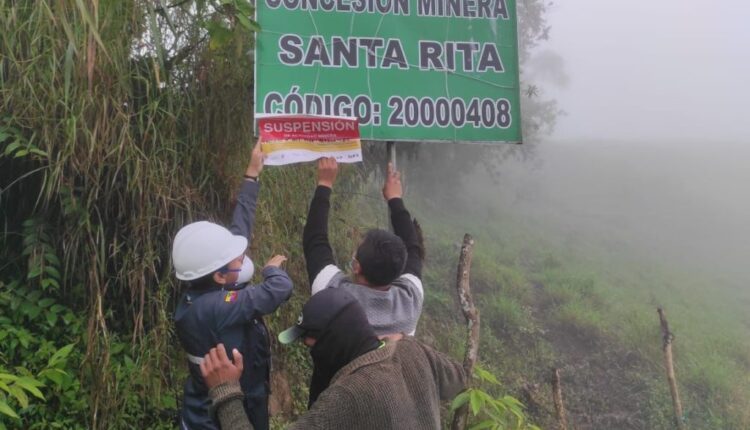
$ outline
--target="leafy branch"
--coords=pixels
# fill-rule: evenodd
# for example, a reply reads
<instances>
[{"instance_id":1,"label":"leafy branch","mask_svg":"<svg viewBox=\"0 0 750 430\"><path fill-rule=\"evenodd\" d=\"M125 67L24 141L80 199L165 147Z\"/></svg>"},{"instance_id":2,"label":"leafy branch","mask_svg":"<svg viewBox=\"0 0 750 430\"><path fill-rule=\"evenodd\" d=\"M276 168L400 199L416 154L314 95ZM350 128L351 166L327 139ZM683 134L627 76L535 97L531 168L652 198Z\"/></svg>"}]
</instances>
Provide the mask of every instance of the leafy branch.
<instances>
[{"instance_id":1,"label":"leafy branch","mask_svg":"<svg viewBox=\"0 0 750 430\"><path fill-rule=\"evenodd\" d=\"M512 396L507 395L500 397L495 397L480 388L470 388L457 395L451 405L451 412L467 404L472 415L477 422L471 426L470 430L490 429L495 430L541 430L536 426L529 423L524 411L524 405ZM473 376L482 384L499 387L500 383L494 375L475 364Z\"/></svg>"}]
</instances>

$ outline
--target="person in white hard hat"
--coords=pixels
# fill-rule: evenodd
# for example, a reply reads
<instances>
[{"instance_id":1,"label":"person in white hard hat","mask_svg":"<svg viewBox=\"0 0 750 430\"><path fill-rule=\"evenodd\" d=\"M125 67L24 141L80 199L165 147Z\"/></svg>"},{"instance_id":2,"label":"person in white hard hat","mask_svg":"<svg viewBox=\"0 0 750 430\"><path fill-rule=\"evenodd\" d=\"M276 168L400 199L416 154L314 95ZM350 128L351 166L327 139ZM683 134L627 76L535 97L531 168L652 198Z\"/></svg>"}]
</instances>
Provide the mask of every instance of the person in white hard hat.
<instances>
[{"instance_id":1,"label":"person in white hard hat","mask_svg":"<svg viewBox=\"0 0 750 430\"><path fill-rule=\"evenodd\" d=\"M187 354L190 374L185 385L180 424L181 429L219 429L209 412L210 400L199 367L204 355L217 343L222 343L246 357L247 367L240 380L243 393L245 410L256 429L269 429L268 406L270 355L269 335L261 317L273 312L290 297L293 285L291 279L280 266L287 258L278 254L268 261L262 271L263 282L254 286L248 284L253 272L253 263L245 254L251 236L259 187L258 179L263 167L263 156L257 143L245 173L230 229L205 220L183 226L174 238L172 256L177 278L184 282L186 288L174 314L177 335Z\"/></svg>"}]
</instances>

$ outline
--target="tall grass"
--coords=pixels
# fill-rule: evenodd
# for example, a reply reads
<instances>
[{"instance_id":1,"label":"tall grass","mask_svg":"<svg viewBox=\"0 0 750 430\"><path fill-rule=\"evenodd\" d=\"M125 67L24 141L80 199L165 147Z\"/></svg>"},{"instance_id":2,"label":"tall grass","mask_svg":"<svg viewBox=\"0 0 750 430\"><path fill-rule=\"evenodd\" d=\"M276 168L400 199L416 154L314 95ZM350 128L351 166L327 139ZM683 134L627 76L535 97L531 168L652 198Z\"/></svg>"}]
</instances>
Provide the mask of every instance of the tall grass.
<instances>
[{"instance_id":1,"label":"tall grass","mask_svg":"<svg viewBox=\"0 0 750 430\"><path fill-rule=\"evenodd\" d=\"M0 0L0 154L0 221L2 225L0 277L26 279L32 263L22 251L22 222L32 219L50 239L53 250L62 260L62 281L57 289L47 290L87 317L88 324L78 346L85 349L79 375L89 397L88 428L143 426L133 422L125 424L127 396L157 401L165 392L179 389L175 374L183 362L175 362L170 317L177 294L168 257L173 234L184 223L201 218L224 219L233 205L232 189L238 184L244 161L248 160L252 143L252 60L246 53L250 46L249 34L236 33L224 46L209 48L205 35L198 30L196 9L170 8L168 16L150 7L155 2L90 0L60 1L53 0L23 1ZM134 365L150 376L141 387L132 387L112 359L112 348L125 342L136 360ZM297 179L291 175L273 178L279 187ZM164 35L173 26L182 26L187 31L174 31L181 39ZM123 387L140 390L129 394Z\"/></svg>"}]
</instances>

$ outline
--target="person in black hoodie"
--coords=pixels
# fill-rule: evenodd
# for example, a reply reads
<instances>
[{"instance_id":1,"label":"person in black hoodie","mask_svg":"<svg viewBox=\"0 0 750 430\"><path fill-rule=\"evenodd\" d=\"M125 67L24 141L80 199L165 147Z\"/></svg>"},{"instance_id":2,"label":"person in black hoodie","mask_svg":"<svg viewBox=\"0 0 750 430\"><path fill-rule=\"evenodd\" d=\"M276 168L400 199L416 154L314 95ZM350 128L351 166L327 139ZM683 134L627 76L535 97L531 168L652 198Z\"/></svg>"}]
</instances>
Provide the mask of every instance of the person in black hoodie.
<instances>
[{"instance_id":1,"label":"person in black hoodie","mask_svg":"<svg viewBox=\"0 0 750 430\"><path fill-rule=\"evenodd\" d=\"M344 290L334 289L327 289L311 297L304 307L297 324L279 334L279 339L284 345L301 338L310 349L310 354L313 360L313 372L311 381L308 408L311 408L318 397L329 385L331 380L339 370L359 356L383 346L384 342L379 339L359 305L356 298Z\"/></svg>"},{"instance_id":2,"label":"person in black hoodie","mask_svg":"<svg viewBox=\"0 0 750 430\"><path fill-rule=\"evenodd\" d=\"M311 406L288 430L320 430L343 429L375 430L432 430L440 428L440 416L441 402L451 399L465 387L466 375L460 363L409 336L397 340L391 337L383 343L376 337L359 302L344 289L330 288L317 294L305 305L299 322L279 336L285 344L299 338L309 347L314 364L310 401ZM240 351L234 351L234 364L229 358L223 345L217 345L204 358L201 371L213 402L212 408L224 430L252 430L242 407L242 394L237 380L242 373L243 363Z\"/></svg>"}]
</instances>

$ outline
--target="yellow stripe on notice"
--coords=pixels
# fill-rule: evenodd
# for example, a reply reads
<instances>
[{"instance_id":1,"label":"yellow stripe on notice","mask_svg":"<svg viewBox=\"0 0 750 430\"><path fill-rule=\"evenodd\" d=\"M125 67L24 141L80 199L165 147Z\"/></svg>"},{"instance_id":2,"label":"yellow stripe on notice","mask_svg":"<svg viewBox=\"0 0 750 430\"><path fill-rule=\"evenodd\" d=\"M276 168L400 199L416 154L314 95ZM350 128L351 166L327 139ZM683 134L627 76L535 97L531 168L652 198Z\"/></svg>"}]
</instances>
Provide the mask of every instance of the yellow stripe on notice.
<instances>
[{"instance_id":1,"label":"yellow stripe on notice","mask_svg":"<svg viewBox=\"0 0 750 430\"><path fill-rule=\"evenodd\" d=\"M359 139L354 140L350 140L331 142L315 142L300 140L276 141L266 141L262 143L262 148L264 152L269 153L284 150L306 150L318 152L341 151L347 151L361 149L361 144Z\"/></svg>"}]
</instances>

